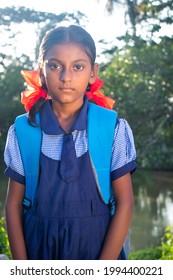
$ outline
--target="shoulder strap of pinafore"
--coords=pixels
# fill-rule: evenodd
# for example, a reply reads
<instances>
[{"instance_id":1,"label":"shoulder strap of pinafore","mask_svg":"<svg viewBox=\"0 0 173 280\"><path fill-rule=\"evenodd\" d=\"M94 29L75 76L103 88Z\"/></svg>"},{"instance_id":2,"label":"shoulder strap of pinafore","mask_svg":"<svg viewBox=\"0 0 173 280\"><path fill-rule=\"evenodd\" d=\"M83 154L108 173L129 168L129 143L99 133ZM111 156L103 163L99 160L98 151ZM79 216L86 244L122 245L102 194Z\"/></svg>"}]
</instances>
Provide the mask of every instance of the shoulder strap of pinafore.
<instances>
[{"instance_id":1,"label":"shoulder strap of pinafore","mask_svg":"<svg viewBox=\"0 0 173 280\"><path fill-rule=\"evenodd\" d=\"M23 203L23 204L26 209L30 207L34 200L35 195L35 191L36 189L39 176L39 162L40 158L41 140L41 132L39 114L36 115L36 118L38 126L31 126L28 122L28 114L24 114L19 116L18 116L15 121L15 128L21 154L25 175L26 180L25 185L25 197Z\"/></svg>"},{"instance_id":2,"label":"shoulder strap of pinafore","mask_svg":"<svg viewBox=\"0 0 173 280\"><path fill-rule=\"evenodd\" d=\"M111 183L110 176L111 164L112 148L113 144L114 134L117 118L117 114L115 111L103 108L92 103L89 103L88 118L88 129L87 127L88 135L88 139L89 151L94 170L95 170L95 174L100 192L100 194L107 205L111 196Z\"/></svg>"},{"instance_id":3,"label":"shoulder strap of pinafore","mask_svg":"<svg viewBox=\"0 0 173 280\"><path fill-rule=\"evenodd\" d=\"M106 109L91 103L89 103L88 114L88 122L87 126L89 151L99 189L100 189L100 194L106 204L107 202L108 204L111 193L110 182L110 167L111 161L112 147L114 135L114 131L116 123L117 113L114 111ZM31 126L28 122L28 114L23 114L25 115L18 116L15 121L16 134L17 136L25 173L26 179L26 184L25 196L23 204L24 204L25 208L29 208L33 203L38 180L39 176L39 165L41 145L41 141L42 135L40 125L39 114L36 115L38 126Z\"/></svg>"}]
</instances>

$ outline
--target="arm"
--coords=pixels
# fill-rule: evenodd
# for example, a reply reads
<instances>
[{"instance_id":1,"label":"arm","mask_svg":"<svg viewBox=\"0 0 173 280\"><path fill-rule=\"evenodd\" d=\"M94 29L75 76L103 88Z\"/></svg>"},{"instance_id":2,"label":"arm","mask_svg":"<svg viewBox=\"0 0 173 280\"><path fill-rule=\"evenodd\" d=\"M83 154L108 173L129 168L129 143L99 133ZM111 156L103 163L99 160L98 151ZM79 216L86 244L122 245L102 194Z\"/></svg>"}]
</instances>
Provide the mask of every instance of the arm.
<instances>
[{"instance_id":1,"label":"arm","mask_svg":"<svg viewBox=\"0 0 173 280\"><path fill-rule=\"evenodd\" d=\"M27 256L24 238L23 231L23 214L22 199L23 201L25 186L17 182L10 179L9 180L8 191L6 201L5 209L6 213L6 217L7 229L9 240L11 251L13 259L18 260L26 260Z\"/></svg>"},{"instance_id":2,"label":"arm","mask_svg":"<svg viewBox=\"0 0 173 280\"><path fill-rule=\"evenodd\" d=\"M133 200L133 195L131 177L130 173L127 173L127 174L112 182L113 193L115 198L116 209L115 213L112 218L105 240L99 260L104 260L109 260L113 260L117 259L121 250L130 225L133 212L134 203Z\"/></svg>"}]
</instances>

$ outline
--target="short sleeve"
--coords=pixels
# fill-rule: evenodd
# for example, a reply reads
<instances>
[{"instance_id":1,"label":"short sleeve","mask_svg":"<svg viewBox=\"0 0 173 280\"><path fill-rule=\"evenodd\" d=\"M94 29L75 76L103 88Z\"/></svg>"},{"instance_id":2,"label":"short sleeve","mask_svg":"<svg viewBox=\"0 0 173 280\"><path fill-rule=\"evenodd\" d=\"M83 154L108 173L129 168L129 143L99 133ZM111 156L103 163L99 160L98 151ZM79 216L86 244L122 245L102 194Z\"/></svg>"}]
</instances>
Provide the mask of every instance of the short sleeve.
<instances>
[{"instance_id":1,"label":"short sleeve","mask_svg":"<svg viewBox=\"0 0 173 280\"><path fill-rule=\"evenodd\" d=\"M125 119L118 119L118 121L115 129L113 146L112 151L111 172L111 179L112 181L119 178L127 173L132 173L136 168L136 161L135 163L136 157L136 151L135 147L133 134L131 129L128 123Z\"/></svg>"},{"instance_id":2,"label":"short sleeve","mask_svg":"<svg viewBox=\"0 0 173 280\"><path fill-rule=\"evenodd\" d=\"M8 132L6 144L4 154L4 160L6 164L7 167L4 173L9 177L14 180L22 184L25 184L25 180L24 171L23 165L20 152L19 146L15 131L15 127L16 126L12 125L9 130Z\"/></svg>"}]
</instances>

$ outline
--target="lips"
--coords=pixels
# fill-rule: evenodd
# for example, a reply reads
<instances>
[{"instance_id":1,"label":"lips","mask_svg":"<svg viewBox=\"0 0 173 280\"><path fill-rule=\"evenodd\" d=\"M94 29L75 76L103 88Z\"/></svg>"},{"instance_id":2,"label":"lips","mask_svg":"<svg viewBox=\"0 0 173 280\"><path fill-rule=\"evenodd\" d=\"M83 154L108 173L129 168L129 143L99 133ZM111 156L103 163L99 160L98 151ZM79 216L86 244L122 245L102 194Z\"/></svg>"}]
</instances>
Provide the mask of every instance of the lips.
<instances>
[{"instance_id":1,"label":"lips","mask_svg":"<svg viewBox=\"0 0 173 280\"><path fill-rule=\"evenodd\" d=\"M74 90L75 89L71 88L64 87L59 89L62 91L68 93L74 91Z\"/></svg>"}]
</instances>

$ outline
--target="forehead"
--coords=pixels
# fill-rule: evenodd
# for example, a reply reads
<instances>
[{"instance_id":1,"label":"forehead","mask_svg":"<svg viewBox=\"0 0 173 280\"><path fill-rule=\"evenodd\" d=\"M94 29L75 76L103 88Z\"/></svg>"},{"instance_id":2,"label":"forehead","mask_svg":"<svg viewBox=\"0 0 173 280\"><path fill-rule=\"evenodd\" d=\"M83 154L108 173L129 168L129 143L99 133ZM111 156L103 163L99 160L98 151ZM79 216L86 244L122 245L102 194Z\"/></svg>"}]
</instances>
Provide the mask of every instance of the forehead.
<instances>
[{"instance_id":1,"label":"forehead","mask_svg":"<svg viewBox=\"0 0 173 280\"><path fill-rule=\"evenodd\" d=\"M62 44L56 44L51 47L47 52L45 56L44 60L56 59L61 60L76 60L83 59L90 62L90 60L85 50L82 46L78 44L69 43L66 43Z\"/></svg>"}]
</instances>

